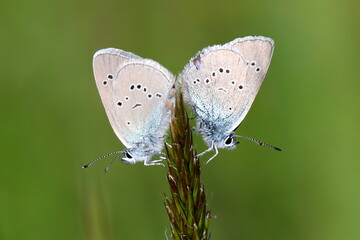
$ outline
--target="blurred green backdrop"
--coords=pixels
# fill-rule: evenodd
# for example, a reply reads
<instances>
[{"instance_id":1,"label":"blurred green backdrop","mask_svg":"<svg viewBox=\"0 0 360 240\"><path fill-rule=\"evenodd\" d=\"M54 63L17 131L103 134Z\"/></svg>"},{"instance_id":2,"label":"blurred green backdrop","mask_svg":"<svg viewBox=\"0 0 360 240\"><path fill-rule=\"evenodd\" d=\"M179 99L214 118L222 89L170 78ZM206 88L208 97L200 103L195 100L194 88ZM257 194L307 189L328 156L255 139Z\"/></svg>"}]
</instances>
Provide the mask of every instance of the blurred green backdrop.
<instances>
[{"instance_id":1,"label":"blurred green backdrop","mask_svg":"<svg viewBox=\"0 0 360 240\"><path fill-rule=\"evenodd\" d=\"M284 0L262 1L175 1L171 0L135 1L84 1L6 0L0 2L0 65L2 82L0 92L1 117L0 218L0 239L164 239L169 225L163 202L163 194L168 192L165 168L124 165L116 162L106 176L102 172L110 158L84 171L79 167L98 157L123 148L110 127L96 88L92 71L92 57L95 51L107 47L120 48L157 61L176 74L196 52L209 45L225 43L235 38L250 35L261 35L273 38L276 46L270 69L254 104L237 133L259 139L284 149L280 153L244 141L233 151L220 151L220 155L202 170L202 178L206 188L209 207L217 218L211 221L212 239L284 239L329 240L360 239L360 150L359 75L360 53L359 2L350 0L339 1L323 0L288 1ZM205 149L201 139L196 137L198 151Z\"/></svg>"}]
</instances>

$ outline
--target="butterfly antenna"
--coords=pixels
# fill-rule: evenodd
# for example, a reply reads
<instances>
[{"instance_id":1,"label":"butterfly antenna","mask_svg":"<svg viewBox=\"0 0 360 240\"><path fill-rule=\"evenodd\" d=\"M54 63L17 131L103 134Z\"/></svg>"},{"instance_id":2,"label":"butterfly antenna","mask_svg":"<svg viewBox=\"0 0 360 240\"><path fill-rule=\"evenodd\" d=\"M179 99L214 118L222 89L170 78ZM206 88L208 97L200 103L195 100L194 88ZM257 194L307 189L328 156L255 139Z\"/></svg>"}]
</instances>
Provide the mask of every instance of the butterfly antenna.
<instances>
[{"instance_id":1,"label":"butterfly antenna","mask_svg":"<svg viewBox=\"0 0 360 240\"><path fill-rule=\"evenodd\" d=\"M82 166L82 168L87 168L99 161L114 154L117 154L124 153L124 151L115 151L117 152L113 152L101 157L96 159L90 163L86 165Z\"/></svg>"},{"instance_id":2,"label":"butterfly antenna","mask_svg":"<svg viewBox=\"0 0 360 240\"><path fill-rule=\"evenodd\" d=\"M249 137L237 135L234 135L234 137L239 137L244 138L251 141L256 143L261 146L267 146L273 149L278 151L282 151L281 149L270 145L263 142Z\"/></svg>"},{"instance_id":3,"label":"butterfly antenna","mask_svg":"<svg viewBox=\"0 0 360 240\"><path fill-rule=\"evenodd\" d=\"M110 162L104 170L104 173L107 173L109 169L113 162L117 159L119 155L123 153L123 151L120 151L122 152L118 152L120 153L116 155Z\"/></svg>"}]
</instances>

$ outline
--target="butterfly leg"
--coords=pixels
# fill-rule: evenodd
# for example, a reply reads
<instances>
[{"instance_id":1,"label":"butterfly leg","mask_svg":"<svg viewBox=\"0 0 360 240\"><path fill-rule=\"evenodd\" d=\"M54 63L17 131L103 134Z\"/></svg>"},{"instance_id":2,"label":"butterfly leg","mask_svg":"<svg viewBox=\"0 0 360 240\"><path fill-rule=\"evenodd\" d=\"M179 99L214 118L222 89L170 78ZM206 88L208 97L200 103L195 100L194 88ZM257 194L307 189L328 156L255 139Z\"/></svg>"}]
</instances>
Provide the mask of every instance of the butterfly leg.
<instances>
[{"instance_id":1,"label":"butterfly leg","mask_svg":"<svg viewBox=\"0 0 360 240\"><path fill-rule=\"evenodd\" d=\"M144 161L144 165L147 166L148 166L160 165L164 167L166 166L162 163L160 163L164 160L160 159L159 160L155 160L151 161L148 162Z\"/></svg>"},{"instance_id":2,"label":"butterfly leg","mask_svg":"<svg viewBox=\"0 0 360 240\"><path fill-rule=\"evenodd\" d=\"M214 145L215 154L204 164L207 164L214 158L218 155L218 150L216 146Z\"/></svg>"},{"instance_id":3,"label":"butterfly leg","mask_svg":"<svg viewBox=\"0 0 360 240\"><path fill-rule=\"evenodd\" d=\"M158 163L163 161L163 159L158 159L160 160L156 160L150 161L153 163Z\"/></svg>"},{"instance_id":4,"label":"butterfly leg","mask_svg":"<svg viewBox=\"0 0 360 240\"><path fill-rule=\"evenodd\" d=\"M161 152L157 154L160 156L158 157L165 159L167 158L164 157L162 157L167 155L165 154L167 153ZM161 155L162 155L162 156L161 156Z\"/></svg>"},{"instance_id":5,"label":"butterfly leg","mask_svg":"<svg viewBox=\"0 0 360 240\"><path fill-rule=\"evenodd\" d=\"M210 147L201 153L196 155L198 156L196 157L201 157L202 156L206 153L212 151L214 148L214 141L212 141L212 143Z\"/></svg>"},{"instance_id":6,"label":"butterfly leg","mask_svg":"<svg viewBox=\"0 0 360 240\"><path fill-rule=\"evenodd\" d=\"M146 153L148 153L152 155L164 155L166 154L160 151L146 151Z\"/></svg>"}]
</instances>

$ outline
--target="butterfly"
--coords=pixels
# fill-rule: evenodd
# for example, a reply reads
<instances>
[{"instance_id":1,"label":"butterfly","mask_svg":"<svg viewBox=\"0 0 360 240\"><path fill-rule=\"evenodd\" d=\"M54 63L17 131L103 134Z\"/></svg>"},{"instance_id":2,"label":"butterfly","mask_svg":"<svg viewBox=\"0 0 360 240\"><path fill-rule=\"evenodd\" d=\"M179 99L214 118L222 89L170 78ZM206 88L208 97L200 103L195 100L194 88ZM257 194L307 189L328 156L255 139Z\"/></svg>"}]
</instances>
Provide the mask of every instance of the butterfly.
<instances>
[{"instance_id":1,"label":"butterfly","mask_svg":"<svg viewBox=\"0 0 360 240\"><path fill-rule=\"evenodd\" d=\"M213 159L218 153L218 148L233 149L239 142L234 141L236 137L240 137L245 138L263 146L268 146L276 150L282 150L255 139L243 136L235 135L235 131L247 114L259 90L270 64L274 48L274 40L264 37L250 37L238 38L226 44L207 47L200 51L189 62L179 76L185 100L191 107L195 114L197 121L196 131L201 134L209 148L197 156L201 156L207 152L214 150L216 154L208 160L207 163Z\"/></svg>"},{"instance_id":2,"label":"butterfly","mask_svg":"<svg viewBox=\"0 0 360 240\"><path fill-rule=\"evenodd\" d=\"M146 165L164 165L159 162L165 158L160 155L164 144L164 140L171 118L171 114L169 104L173 104L173 95L171 92L174 86L175 80L174 75L165 68L155 61L142 58L132 53L118 49L110 48L97 51L93 58L93 67L96 84L109 121L112 128L116 135L126 148L124 151L118 151L107 155L92 162L84 167L85 168L90 166L99 160L112 154L117 154L113 161L121 154L125 155L120 159L126 163L134 164L138 162L142 162ZM160 160L150 160L155 155L159 155ZM113 160L105 170L107 171Z\"/></svg>"}]
</instances>

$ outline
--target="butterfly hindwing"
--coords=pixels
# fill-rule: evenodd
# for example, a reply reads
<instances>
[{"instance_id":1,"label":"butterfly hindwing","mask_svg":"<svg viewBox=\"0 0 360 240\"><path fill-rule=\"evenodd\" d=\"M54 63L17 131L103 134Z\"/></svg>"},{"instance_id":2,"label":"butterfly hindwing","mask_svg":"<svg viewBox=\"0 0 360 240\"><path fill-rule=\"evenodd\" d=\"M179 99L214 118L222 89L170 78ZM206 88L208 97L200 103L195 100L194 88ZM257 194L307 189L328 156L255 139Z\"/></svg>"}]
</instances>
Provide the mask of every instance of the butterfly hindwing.
<instances>
[{"instance_id":1,"label":"butterfly hindwing","mask_svg":"<svg viewBox=\"0 0 360 240\"><path fill-rule=\"evenodd\" d=\"M134 146L137 143L142 141L150 136L154 138L162 138L165 134L170 118L170 110L166 103L171 97L171 89L174 84L174 76L166 69L156 62L149 59L133 59L120 66L115 77L111 94L112 113L114 116L116 129L124 144L128 147Z\"/></svg>"}]
</instances>

